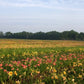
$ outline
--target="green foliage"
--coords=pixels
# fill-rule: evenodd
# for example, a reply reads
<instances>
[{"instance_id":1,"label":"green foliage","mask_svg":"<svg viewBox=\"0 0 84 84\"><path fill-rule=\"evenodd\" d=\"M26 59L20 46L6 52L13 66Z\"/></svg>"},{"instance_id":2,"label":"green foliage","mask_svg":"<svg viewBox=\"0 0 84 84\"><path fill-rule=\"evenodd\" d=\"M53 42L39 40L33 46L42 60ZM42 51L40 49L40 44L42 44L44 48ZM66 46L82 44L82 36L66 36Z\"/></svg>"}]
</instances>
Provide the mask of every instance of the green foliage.
<instances>
[{"instance_id":1,"label":"green foliage","mask_svg":"<svg viewBox=\"0 0 84 84\"><path fill-rule=\"evenodd\" d=\"M52 31L44 33L45 32L35 32L37 33L25 32L26 31L16 33L6 32L4 35L3 32L0 32L0 38L11 38L24 39L39 39L46 40L44 39L49 40L84 40L84 33L83 32L79 33L73 30L69 31L66 31L62 32Z\"/></svg>"},{"instance_id":2,"label":"green foliage","mask_svg":"<svg viewBox=\"0 0 84 84\"><path fill-rule=\"evenodd\" d=\"M27 48L9 49L0 49L0 84L72 84L70 83L75 84L83 84L84 80L84 47L59 47L61 48L58 47L54 48Z\"/></svg>"}]
</instances>

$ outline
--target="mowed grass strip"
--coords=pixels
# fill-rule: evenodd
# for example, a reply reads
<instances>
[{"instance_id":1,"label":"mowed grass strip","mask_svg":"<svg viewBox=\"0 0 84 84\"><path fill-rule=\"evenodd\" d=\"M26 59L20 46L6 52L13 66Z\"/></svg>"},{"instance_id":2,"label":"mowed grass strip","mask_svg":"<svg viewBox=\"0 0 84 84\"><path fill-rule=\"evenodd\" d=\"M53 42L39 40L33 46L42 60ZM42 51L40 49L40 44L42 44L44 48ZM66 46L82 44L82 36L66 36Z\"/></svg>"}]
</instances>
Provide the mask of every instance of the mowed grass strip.
<instances>
[{"instance_id":1,"label":"mowed grass strip","mask_svg":"<svg viewBox=\"0 0 84 84\"><path fill-rule=\"evenodd\" d=\"M17 39L0 39L0 48L44 48L48 47L52 48L57 47L73 47L80 46L84 46L84 41L80 41L66 40L31 40Z\"/></svg>"}]
</instances>

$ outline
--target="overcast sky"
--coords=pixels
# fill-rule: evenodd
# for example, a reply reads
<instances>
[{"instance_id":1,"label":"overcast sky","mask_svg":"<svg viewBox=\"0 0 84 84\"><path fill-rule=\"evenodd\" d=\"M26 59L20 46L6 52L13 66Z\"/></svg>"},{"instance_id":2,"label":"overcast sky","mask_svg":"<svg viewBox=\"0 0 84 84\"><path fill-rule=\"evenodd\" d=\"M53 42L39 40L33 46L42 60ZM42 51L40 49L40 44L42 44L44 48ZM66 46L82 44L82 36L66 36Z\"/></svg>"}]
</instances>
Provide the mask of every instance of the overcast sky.
<instances>
[{"instance_id":1,"label":"overcast sky","mask_svg":"<svg viewBox=\"0 0 84 84\"><path fill-rule=\"evenodd\" d=\"M0 0L0 31L7 32L7 31L16 32L26 31L29 32L36 32L41 31L45 32L50 31L57 31L61 32L63 31L72 30L72 29L78 32L84 32L84 0Z\"/></svg>"}]
</instances>

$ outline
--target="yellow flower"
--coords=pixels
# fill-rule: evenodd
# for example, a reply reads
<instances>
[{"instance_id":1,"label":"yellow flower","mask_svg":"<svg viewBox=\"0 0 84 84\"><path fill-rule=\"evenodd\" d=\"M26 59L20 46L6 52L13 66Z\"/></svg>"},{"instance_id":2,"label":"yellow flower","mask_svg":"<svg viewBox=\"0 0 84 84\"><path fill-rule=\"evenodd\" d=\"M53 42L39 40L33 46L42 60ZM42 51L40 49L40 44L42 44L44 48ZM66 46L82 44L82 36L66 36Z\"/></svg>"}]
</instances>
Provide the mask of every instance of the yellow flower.
<instances>
[{"instance_id":1,"label":"yellow flower","mask_svg":"<svg viewBox=\"0 0 84 84\"><path fill-rule=\"evenodd\" d=\"M72 79L72 81L73 83L75 79Z\"/></svg>"},{"instance_id":2,"label":"yellow flower","mask_svg":"<svg viewBox=\"0 0 84 84\"><path fill-rule=\"evenodd\" d=\"M66 74L65 70L64 72L63 72L65 76Z\"/></svg>"},{"instance_id":3,"label":"yellow flower","mask_svg":"<svg viewBox=\"0 0 84 84\"><path fill-rule=\"evenodd\" d=\"M26 76L26 72L24 72L23 75Z\"/></svg>"},{"instance_id":4,"label":"yellow flower","mask_svg":"<svg viewBox=\"0 0 84 84\"><path fill-rule=\"evenodd\" d=\"M23 75L19 75L19 78L23 77L21 76Z\"/></svg>"},{"instance_id":5,"label":"yellow flower","mask_svg":"<svg viewBox=\"0 0 84 84\"><path fill-rule=\"evenodd\" d=\"M14 72L14 73L17 77L17 72L15 71Z\"/></svg>"},{"instance_id":6,"label":"yellow flower","mask_svg":"<svg viewBox=\"0 0 84 84\"><path fill-rule=\"evenodd\" d=\"M40 84L45 84L45 82L41 82Z\"/></svg>"},{"instance_id":7,"label":"yellow flower","mask_svg":"<svg viewBox=\"0 0 84 84\"><path fill-rule=\"evenodd\" d=\"M10 57L10 54L8 54L7 57Z\"/></svg>"},{"instance_id":8,"label":"yellow flower","mask_svg":"<svg viewBox=\"0 0 84 84\"><path fill-rule=\"evenodd\" d=\"M53 69L53 72L57 72L57 70L55 69Z\"/></svg>"},{"instance_id":9,"label":"yellow flower","mask_svg":"<svg viewBox=\"0 0 84 84\"><path fill-rule=\"evenodd\" d=\"M63 74L61 74L61 77L63 77Z\"/></svg>"},{"instance_id":10,"label":"yellow flower","mask_svg":"<svg viewBox=\"0 0 84 84\"><path fill-rule=\"evenodd\" d=\"M73 64L76 64L76 62L73 62Z\"/></svg>"},{"instance_id":11,"label":"yellow flower","mask_svg":"<svg viewBox=\"0 0 84 84\"><path fill-rule=\"evenodd\" d=\"M52 66L49 68L52 69Z\"/></svg>"},{"instance_id":12,"label":"yellow flower","mask_svg":"<svg viewBox=\"0 0 84 84\"><path fill-rule=\"evenodd\" d=\"M17 82L16 80L16 84L20 84L20 83L19 79Z\"/></svg>"},{"instance_id":13,"label":"yellow flower","mask_svg":"<svg viewBox=\"0 0 84 84\"><path fill-rule=\"evenodd\" d=\"M7 74L10 76L14 75L13 74L13 72L11 71Z\"/></svg>"},{"instance_id":14,"label":"yellow flower","mask_svg":"<svg viewBox=\"0 0 84 84\"><path fill-rule=\"evenodd\" d=\"M5 84L3 81L1 84Z\"/></svg>"},{"instance_id":15,"label":"yellow flower","mask_svg":"<svg viewBox=\"0 0 84 84\"><path fill-rule=\"evenodd\" d=\"M82 63L78 63L78 66L82 66Z\"/></svg>"},{"instance_id":16,"label":"yellow flower","mask_svg":"<svg viewBox=\"0 0 84 84\"><path fill-rule=\"evenodd\" d=\"M58 76L56 74L55 79L58 79Z\"/></svg>"},{"instance_id":17,"label":"yellow flower","mask_svg":"<svg viewBox=\"0 0 84 84\"><path fill-rule=\"evenodd\" d=\"M45 69L49 69L49 67L48 67Z\"/></svg>"},{"instance_id":18,"label":"yellow flower","mask_svg":"<svg viewBox=\"0 0 84 84\"><path fill-rule=\"evenodd\" d=\"M39 72L41 71L36 71L37 74L41 73Z\"/></svg>"},{"instance_id":19,"label":"yellow flower","mask_svg":"<svg viewBox=\"0 0 84 84\"><path fill-rule=\"evenodd\" d=\"M77 77L82 78L82 75L78 74L80 75Z\"/></svg>"}]
</instances>

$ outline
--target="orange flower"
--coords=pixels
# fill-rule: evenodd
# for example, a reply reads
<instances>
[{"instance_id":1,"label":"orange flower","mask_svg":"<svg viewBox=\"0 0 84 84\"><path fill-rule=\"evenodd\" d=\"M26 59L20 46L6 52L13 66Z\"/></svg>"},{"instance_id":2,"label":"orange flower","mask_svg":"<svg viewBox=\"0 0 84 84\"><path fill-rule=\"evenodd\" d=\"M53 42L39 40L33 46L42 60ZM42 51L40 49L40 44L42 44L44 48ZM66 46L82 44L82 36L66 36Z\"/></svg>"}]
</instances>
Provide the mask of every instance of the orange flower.
<instances>
[{"instance_id":1,"label":"orange flower","mask_svg":"<svg viewBox=\"0 0 84 84\"><path fill-rule=\"evenodd\" d=\"M52 76L51 79L54 79L54 76Z\"/></svg>"}]
</instances>

